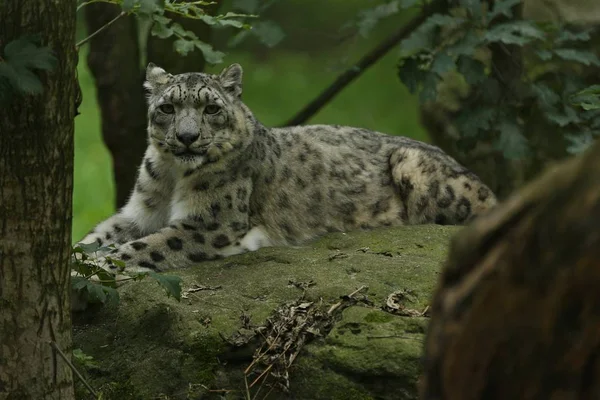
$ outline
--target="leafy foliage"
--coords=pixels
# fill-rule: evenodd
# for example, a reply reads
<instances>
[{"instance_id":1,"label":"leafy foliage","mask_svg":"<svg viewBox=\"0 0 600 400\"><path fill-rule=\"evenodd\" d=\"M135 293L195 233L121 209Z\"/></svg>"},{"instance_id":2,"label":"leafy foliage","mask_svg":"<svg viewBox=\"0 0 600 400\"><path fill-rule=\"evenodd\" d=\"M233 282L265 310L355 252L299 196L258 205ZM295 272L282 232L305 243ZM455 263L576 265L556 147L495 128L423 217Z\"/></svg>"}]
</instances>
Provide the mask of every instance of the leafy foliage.
<instances>
[{"instance_id":1,"label":"leafy foliage","mask_svg":"<svg viewBox=\"0 0 600 400\"><path fill-rule=\"evenodd\" d=\"M236 34L229 42L229 46L234 47L238 45L251 36L256 38L262 44L270 48L275 46L285 39L286 35L282 27L275 21L268 19L264 19L253 23L252 28L248 30L243 30ZM253 15L262 14L270 7L274 5L278 0L263 1L253 0L234 0L232 4L233 9L238 10L243 13L248 13Z\"/></svg>"},{"instance_id":2,"label":"leafy foliage","mask_svg":"<svg viewBox=\"0 0 600 400\"><path fill-rule=\"evenodd\" d=\"M600 110L600 85L593 85L577 93L572 96L571 101L573 105L577 105L587 111Z\"/></svg>"},{"instance_id":3,"label":"leafy foliage","mask_svg":"<svg viewBox=\"0 0 600 400\"><path fill-rule=\"evenodd\" d=\"M91 0L81 4L79 8L91 3L102 2L119 5L123 12L136 15L141 18L150 20L152 24L151 34L162 39L175 38L173 45L176 52L184 56L195 50L201 51L206 61L212 64L217 64L222 62L225 53L215 50L211 44L201 41L194 32L186 29L172 19L175 15L190 19L199 20L208 25L218 28L224 28L231 27L237 29L249 30L251 26L243 21L256 16L243 13L228 13L214 16L207 12L207 8L216 2L199 0L186 2L173 0Z\"/></svg>"},{"instance_id":4,"label":"leafy foliage","mask_svg":"<svg viewBox=\"0 0 600 400\"><path fill-rule=\"evenodd\" d=\"M96 369L99 367L96 361L95 362L93 357L86 354L80 349L73 349L72 353L74 362L87 369Z\"/></svg>"},{"instance_id":5,"label":"leafy foliage","mask_svg":"<svg viewBox=\"0 0 600 400\"><path fill-rule=\"evenodd\" d=\"M51 71L56 67L57 60L50 48L41 46L39 36L28 35L21 37L6 44L3 51L3 55L0 59L0 104L5 104L11 99L13 95L34 95L42 93L43 89L42 83L36 73L38 70Z\"/></svg>"},{"instance_id":6,"label":"leafy foliage","mask_svg":"<svg viewBox=\"0 0 600 400\"><path fill-rule=\"evenodd\" d=\"M586 46L592 37L592 28L578 28L518 19L514 8L522 2L518 0L497 0L490 10L487 2L476 0L460 0L457 7L449 9L446 14L433 14L401 44L403 55L399 63L398 76L412 93L419 93L421 102L440 100L442 88L450 81L458 82L457 75L465 82L471 95L454 119L459 133L463 138L480 138L493 139L495 148L501 151L506 159L523 159L531 154L532 145L527 122L532 111L539 112L547 124L560 130L571 144L567 149L570 153L581 151L600 133L600 85L586 88L587 84L580 76L585 67L600 67L600 57ZM491 55L494 48L507 52L521 52L522 66L517 79L504 77L505 71L494 64Z\"/></svg>"},{"instance_id":7,"label":"leafy foliage","mask_svg":"<svg viewBox=\"0 0 600 400\"><path fill-rule=\"evenodd\" d=\"M77 272L77 276L71 276L72 289L78 293L87 303L118 304L119 300L119 295L116 289L120 283L132 280L138 281L148 277L153 279L164 288L168 296L172 296L180 302L181 296L181 278L177 276L164 275L153 272L145 272L115 276L102 267L110 263L117 266L122 274L126 264L121 260L112 259L109 255L100 256L114 250L114 246L101 246L96 242L89 244L79 244L72 249L72 269Z\"/></svg>"}]
</instances>

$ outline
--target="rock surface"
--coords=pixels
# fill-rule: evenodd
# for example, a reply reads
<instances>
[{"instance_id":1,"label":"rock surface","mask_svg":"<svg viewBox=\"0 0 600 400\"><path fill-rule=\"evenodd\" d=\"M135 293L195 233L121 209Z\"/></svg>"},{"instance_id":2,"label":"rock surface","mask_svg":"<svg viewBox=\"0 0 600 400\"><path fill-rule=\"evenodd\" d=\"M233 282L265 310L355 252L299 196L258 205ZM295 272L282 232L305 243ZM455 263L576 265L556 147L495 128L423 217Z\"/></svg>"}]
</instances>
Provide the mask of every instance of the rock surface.
<instances>
[{"instance_id":1,"label":"rock surface","mask_svg":"<svg viewBox=\"0 0 600 400\"><path fill-rule=\"evenodd\" d=\"M124 285L120 290L120 304L74 315L74 347L93 357L96 365L87 364L85 374L91 385L107 399L178 399L243 398L298 399L416 399L421 354L427 318L419 315L429 303L451 238L460 228L427 225L383 229L374 231L331 234L315 242L296 248L266 248L259 251L202 264L192 269L173 272L183 278L183 290L194 287L204 289L186 293L180 302L166 296L164 290L149 279ZM261 344L260 336L268 336L265 330L249 343L236 347L225 339L247 337L268 319L272 322L275 309L295 303L299 315L307 315L302 306L321 310L322 314L331 316L330 323L314 327L312 337L284 371L273 368L260 377L261 370L250 366L254 352ZM400 290L407 294L400 302L417 316L401 316L384 310L389 295ZM289 373L289 392L285 393L277 384L283 381L270 373ZM353 297L358 300L341 299L363 286L367 286ZM339 302L342 306L328 314L331 305Z\"/></svg>"}]
</instances>

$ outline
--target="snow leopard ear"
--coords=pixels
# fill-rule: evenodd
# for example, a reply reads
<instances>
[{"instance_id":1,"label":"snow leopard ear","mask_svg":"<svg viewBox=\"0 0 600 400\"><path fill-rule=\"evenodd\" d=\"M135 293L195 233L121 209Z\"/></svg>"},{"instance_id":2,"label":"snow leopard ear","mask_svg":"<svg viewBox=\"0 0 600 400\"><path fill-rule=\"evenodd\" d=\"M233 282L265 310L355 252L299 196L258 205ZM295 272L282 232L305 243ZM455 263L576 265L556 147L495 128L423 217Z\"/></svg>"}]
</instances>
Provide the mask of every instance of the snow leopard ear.
<instances>
[{"instance_id":1,"label":"snow leopard ear","mask_svg":"<svg viewBox=\"0 0 600 400\"><path fill-rule=\"evenodd\" d=\"M242 68L239 64L235 63L226 68L220 73L219 77L219 81L221 85L228 93L237 98L241 97L242 91L242 78L243 72Z\"/></svg>"},{"instance_id":2,"label":"snow leopard ear","mask_svg":"<svg viewBox=\"0 0 600 400\"><path fill-rule=\"evenodd\" d=\"M149 63L146 69L146 81L143 86L148 90L153 91L163 85L167 84L172 75L168 73L163 69L157 66L153 63Z\"/></svg>"}]
</instances>

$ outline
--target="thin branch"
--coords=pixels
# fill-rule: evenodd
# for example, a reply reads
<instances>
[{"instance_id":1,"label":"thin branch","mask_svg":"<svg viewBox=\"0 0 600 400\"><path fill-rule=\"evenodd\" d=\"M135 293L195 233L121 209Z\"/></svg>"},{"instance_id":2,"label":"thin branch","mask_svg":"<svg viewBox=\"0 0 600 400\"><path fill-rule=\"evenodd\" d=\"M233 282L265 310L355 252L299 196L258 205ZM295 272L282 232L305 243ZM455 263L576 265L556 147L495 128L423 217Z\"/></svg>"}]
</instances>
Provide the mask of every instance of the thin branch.
<instances>
[{"instance_id":1,"label":"thin branch","mask_svg":"<svg viewBox=\"0 0 600 400\"><path fill-rule=\"evenodd\" d=\"M67 364L70 368L77 376L80 380L86 387L90 393L94 396L95 399L98 399L98 396L93 389L80 373L70 361L67 357L60 349L57 344L53 341L48 342L52 348L56 351Z\"/></svg>"},{"instance_id":2,"label":"thin branch","mask_svg":"<svg viewBox=\"0 0 600 400\"><path fill-rule=\"evenodd\" d=\"M358 293L368 288L367 286L363 285L348 295L347 294L347 298L351 299ZM343 304L343 300L331 306L329 310L327 312L328 315L330 315L338 308Z\"/></svg>"},{"instance_id":3,"label":"thin branch","mask_svg":"<svg viewBox=\"0 0 600 400\"><path fill-rule=\"evenodd\" d=\"M76 11L78 11L82 8L90 4L98 3L102 2L104 3L117 4L116 2L108 0L89 0L78 5Z\"/></svg>"},{"instance_id":4,"label":"thin branch","mask_svg":"<svg viewBox=\"0 0 600 400\"><path fill-rule=\"evenodd\" d=\"M407 37L426 20L441 9L445 2L441 0L436 0L423 8L422 12L408 23L382 42L369 53L362 58L359 62L349 68L338 77L335 81L291 119L286 122L283 126L290 126L302 124L308 120L330 101L343 89L362 74L368 68L385 55L401 41Z\"/></svg>"},{"instance_id":5,"label":"thin branch","mask_svg":"<svg viewBox=\"0 0 600 400\"><path fill-rule=\"evenodd\" d=\"M127 13L123 11L113 19L101 27L93 33L76 44L76 48L78 49L79 48L90 40L95 36L100 33L126 14Z\"/></svg>"}]
</instances>

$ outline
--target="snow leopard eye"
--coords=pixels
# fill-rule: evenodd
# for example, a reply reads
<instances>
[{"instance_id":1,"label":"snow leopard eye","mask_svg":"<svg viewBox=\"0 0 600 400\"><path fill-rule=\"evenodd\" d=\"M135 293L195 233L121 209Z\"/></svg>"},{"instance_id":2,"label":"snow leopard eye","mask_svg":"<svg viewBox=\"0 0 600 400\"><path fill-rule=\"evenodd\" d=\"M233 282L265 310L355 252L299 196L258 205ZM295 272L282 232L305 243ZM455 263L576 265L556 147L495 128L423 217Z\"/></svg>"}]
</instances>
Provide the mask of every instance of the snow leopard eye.
<instances>
[{"instance_id":1,"label":"snow leopard eye","mask_svg":"<svg viewBox=\"0 0 600 400\"><path fill-rule=\"evenodd\" d=\"M160 104L159 109L160 111L166 114L173 114L175 110L174 111L174 106L171 104L166 103L161 105Z\"/></svg>"},{"instance_id":2,"label":"snow leopard eye","mask_svg":"<svg viewBox=\"0 0 600 400\"><path fill-rule=\"evenodd\" d=\"M217 114L221 109L221 107L215 104L210 104L205 107L204 112L206 114L212 115L213 114Z\"/></svg>"}]
</instances>

